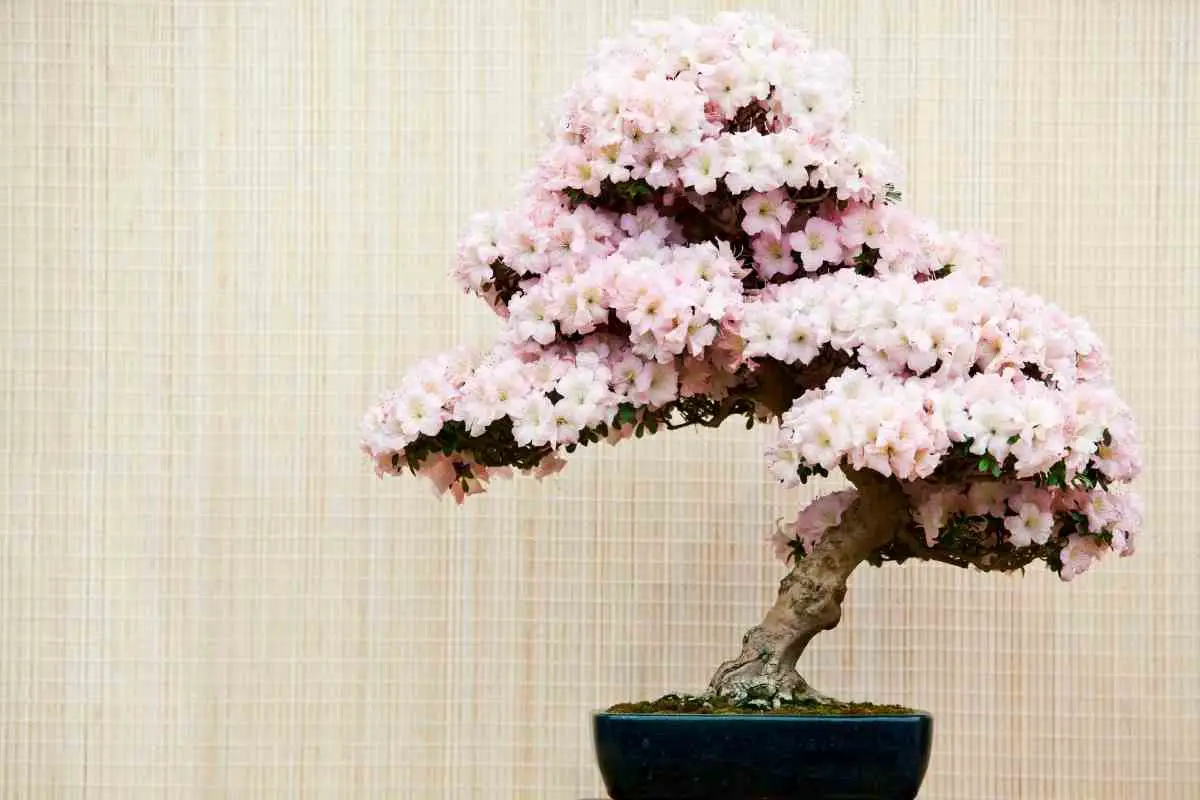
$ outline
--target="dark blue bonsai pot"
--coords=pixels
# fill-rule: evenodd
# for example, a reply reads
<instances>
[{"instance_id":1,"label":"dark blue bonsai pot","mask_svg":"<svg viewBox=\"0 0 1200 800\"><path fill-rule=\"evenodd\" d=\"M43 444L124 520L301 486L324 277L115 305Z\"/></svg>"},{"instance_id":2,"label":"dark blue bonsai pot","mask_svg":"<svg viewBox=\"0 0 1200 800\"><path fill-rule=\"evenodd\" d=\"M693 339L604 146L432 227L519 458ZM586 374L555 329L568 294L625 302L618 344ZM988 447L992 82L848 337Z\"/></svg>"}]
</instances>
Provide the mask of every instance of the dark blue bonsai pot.
<instances>
[{"instance_id":1,"label":"dark blue bonsai pot","mask_svg":"<svg viewBox=\"0 0 1200 800\"><path fill-rule=\"evenodd\" d=\"M631 714L597 713L594 718L594 737L601 775L612 800L914 800L928 766L934 725L930 715L918 712L907 715L825 716L736 714Z\"/></svg>"}]
</instances>

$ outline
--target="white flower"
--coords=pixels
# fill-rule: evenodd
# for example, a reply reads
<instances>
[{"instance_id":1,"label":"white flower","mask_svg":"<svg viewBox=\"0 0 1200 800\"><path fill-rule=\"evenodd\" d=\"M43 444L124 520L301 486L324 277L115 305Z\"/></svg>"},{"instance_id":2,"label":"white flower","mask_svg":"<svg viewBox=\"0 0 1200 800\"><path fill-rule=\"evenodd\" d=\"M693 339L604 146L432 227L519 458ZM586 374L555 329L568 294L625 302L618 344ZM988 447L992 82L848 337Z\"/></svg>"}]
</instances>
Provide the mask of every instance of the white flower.
<instances>
[{"instance_id":1,"label":"white flower","mask_svg":"<svg viewBox=\"0 0 1200 800\"><path fill-rule=\"evenodd\" d=\"M843 255L837 227L832 223L815 215L806 222L804 230L790 234L789 243L792 250L800 254L804 268L809 272L816 271L826 264L835 264L841 262Z\"/></svg>"},{"instance_id":2,"label":"white flower","mask_svg":"<svg viewBox=\"0 0 1200 800\"><path fill-rule=\"evenodd\" d=\"M676 399L678 395L678 377L676 369L673 363L653 363L639 374L633 390L630 394L630 398L633 402L654 407L660 407Z\"/></svg>"},{"instance_id":3,"label":"white flower","mask_svg":"<svg viewBox=\"0 0 1200 800\"><path fill-rule=\"evenodd\" d=\"M1027 502L1020 504L1016 515L1005 517L1004 526L1010 535L1010 539L1014 547L1024 547L1034 543L1041 545L1047 542L1052 532L1053 524L1053 515L1045 511L1035 503Z\"/></svg>"},{"instance_id":4,"label":"white flower","mask_svg":"<svg viewBox=\"0 0 1200 800\"><path fill-rule=\"evenodd\" d=\"M791 218L795 208L781 189L763 193L756 192L749 195L741 202L745 213L742 222L742 229L749 235L767 233L778 239L782 236L783 228Z\"/></svg>"},{"instance_id":5,"label":"white flower","mask_svg":"<svg viewBox=\"0 0 1200 800\"><path fill-rule=\"evenodd\" d=\"M750 190L765 192L778 188L782 185L780 157L767 138L755 131L749 131L732 135L729 139L731 152L726 162L726 170L725 183L731 191L737 194Z\"/></svg>"},{"instance_id":6,"label":"white flower","mask_svg":"<svg viewBox=\"0 0 1200 800\"><path fill-rule=\"evenodd\" d=\"M441 401L435 396L418 388L399 397L393 405L391 418L407 437L415 438L419 434L430 436L437 435L445 419Z\"/></svg>"},{"instance_id":7,"label":"white flower","mask_svg":"<svg viewBox=\"0 0 1200 800\"><path fill-rule=\"evenodd\" d=\"M539 293L524 293L514 296L509 303L510 319L518 336L522 339L535 341L543 345L549 345L556 337L557 333L551 311L545 298Z\"/></svg>"},{"instance_id":8,"label":"white flower","mask_svg":"<svg viewBox=\"0 0 1200 800\"><path fill-rule=\"evenodd\" d=\"M526 397L513 413L513 436L515 441L522 446L540 446L553 443L555 439L554 410L552 403L543 394L534 394Z\"/></svg>"}]
</instances>

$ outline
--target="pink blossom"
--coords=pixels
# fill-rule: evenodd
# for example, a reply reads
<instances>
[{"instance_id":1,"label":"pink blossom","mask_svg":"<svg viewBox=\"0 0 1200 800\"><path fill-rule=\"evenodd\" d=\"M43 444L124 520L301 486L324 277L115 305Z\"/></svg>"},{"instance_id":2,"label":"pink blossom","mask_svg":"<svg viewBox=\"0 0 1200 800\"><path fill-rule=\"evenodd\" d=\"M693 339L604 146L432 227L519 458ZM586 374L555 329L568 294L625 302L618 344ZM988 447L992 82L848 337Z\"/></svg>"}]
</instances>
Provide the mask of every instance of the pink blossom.
<instances>
[{"instance_id":1,"label":"pink blossom","mask_svg":"<svg viewBox=\"0 0 1200 800\"><path fill-rule=\"evenodd\" d=\"M446 456L441 454L434 454L424 460L418 468L420 474L429 479L436 494L443 495L456 482L457 476L454 462Z\"/></svg>"},{"instance_id":2,"label":"pink blossom","mask_svg":"<svg viewBox=\"0 0 1200 800\"><path fill-rule=\"evenodd\" d=\"M711 364L696 358L687 358L684 362L680 375L680 386L679 393L681 397L703 396L712 394L712 384L715 371Z\"/></svg>"},{"instance_id":3,"label":"pink blossom","mask_svg":"<svg viewBox=\"0 0 1200 800\"><path fill-rule=\"evenodd\" d=\"M625 321L629 323L635 333L664 332L671 326L672 314L672 304L668 298L666 286L648 286L639 295L632 308L625 316Z\"/></svg>"},{"instance_id":4,"label":"pink blossom","mask_svg":"<svg viewBox=\"0 0 1200 800\"><path fill-rule=\"evenodd\" d=\"M957 490L934 490L927 493L917 506L916 513L916 520L924 532L927 546L934 546L941 532L954 512L961 510L963 497Z\"/></svg>"},{"instance_id":5,"label":"pink blossom","mask_svg":"<svg viewBox=\"0 0 1200 800\"><path fill-rule=\"evenodd\" d=\"M809 166L818 163L819 157L817 150L811 144L811 136L802 129L785 129L773 136L771 141L779 160L779 173L783 183L797 189L804 189L809 183Z\"/></svg>"},{"instance_id":6,"label":"pink blossom","mask_svg":"<svg viewBox=\"0 0 1200 800\"><path fill-rule=\"evenodd\" d=\"M609 315L609 308L602 276L589 274L581 277L561 293L557 304L561 310L558 315L560 318L559 325L563 333L568 334L590 333L607 320Z\"/></svg>"},{"instance_id":7,"label":"pink blossom","mask_svg":"<svg viewBox=\"0 0 1200 800\"><path fill-rule=\"evenodd\" d=\"M554 151L555 159L554 164L557 175L556 186L577 188L591 195L598 195L604 175L593 167L593 163L582 147L559 147Z\"/></svg>"},{"instance_id":8,"label":"pink blossom","mask_svg":"<svg viewBox=\"0 0 1200 800\"><path fill-rule=\"evenodd\" d=\"M766 233L777 239L782 236L783 228L791 218L795 208L782 190L777 189L766 193L753 192L746 196L741 205L744 211L742 227L746 233L751 235Z\"/></svg>"},{"instance_id":9,"label":"pink blossom","mask_svg":"<svg viewBox=\"0 0 1200 800\"><path fill-rule=\"evenodd\" d=\"M542 294L525 293L514 296L508 305L514 331L519 338L535 341L545 346L554 340L557 334L553 318L553 312L547 299Z\"/></svg>"},{"instance_id":10,"label":"pink blossom","mask_svg":"<svg viewBox=\"0 0 1200 800\"><path fill-rule=\"evenodd\" d=\"M851 436L851 432L847 421L841 418L832 410L817 417L800 432L799 441L799 454L806 463L821 466L827 470L834 469L848 448Z\"/></svg>"},{"instance_id":11,"label":"pink blossom","mask_svg":"<svg viewBox=\"0 0 1200 800\"><path fill-rule=\"evenodd\" d=\"M725 157L719 139L707 139L683 158L683 165L679 172L679 176L684 185L691 188L701 196L716 190L717 182L725 173Z\"/></svg>"},{"instance_id":12,"label":"pink blossom","mask_svg":"<svg viewBox=\"0 0 1200 800\"><path fill-rule=\"evenodd\" d=\"M841 241L849 251L854 251L865 245L877 249L885 240L884 238L887 232L885 207L878 208L861 204L853 207L843 215L839 232Z\"/></svg>"},{"instance_id":13,"label":"pink blossom","mask_svg":"<svg viewBox=\"0 0 1200 800\"><path fill-rule=\"evenodd\" d=\"M1007 499L1011 492L1011 487L996 481L979 481L971 484L967 491L965 511L972 515L988 515L998 517L1004 517Z\"/></svg>"},{"instance_id":14,"label":"pink blossom","mask_svg":"<svg viewBox=\"0 0 1200 800\"><path fill-rule=\"evenodd\" d=\"M1052 532L1053 524L1053 516L1033 502L1024 502L1018 507L1015 515L1006 517L1004 521L1004 527L1008 531L1010 540L1014 547L1024 547L1035 543L1041 545L1047 542Z\"/></svg>"},{"instance_id":15,"label":"pink blossom","mask_svg":"<svg viewBox=\"0 0 1200 800\"><path fill-rule=\"evenodd\" d=\"M786 565L791 558L793 551L793 544L796 540L790 527L777 526L766 538L766 542L770 545L775 558Z\"/></svg>"},{"instance_id":16,"label":"pink blossom","mask_svg":"<svg viewBox=\"0 0 1200 800\"><path fill-rule=\"evenodd\" d=\"M625 356L615 363L612 369L612 384L613 390L617 396L623 399L629 398L637 385L647 385L651 379L652 364L634 355L630 354Z\"/></svg>"},{"instance_id":17,"label":"pink blossom","mask_svg":"<svg viewBox=\"0 0 1200 800\"><path fill-rule=\"evenodd\" d=\"M438 432L446 418L440 398L426 391L418 388L399 397L392 405L392 417L406 436L414 440L420 433L431 437Z\"/></svg>"},{"instance_id":18,"label":"pink blossom","mask_svg":"<svg viewBox=\"0 0 1200 800\"><path fill-rule=\"evenodd\" d=\"M814 500L801 511L791 526L790 539L800 541L806 554L811 554L826 532L841 522L845 513L857 497L857 491L852 489L828 494Z\"/></svg>"},{"instance_id":19,"label":"pink blossom","mask_svg":"<svg viewBox=\"0 0 1200 800\"><path fill-rule=\"evenodd\" d=\"M726 169L725 182L730 191L738 194L751 190L759 192L767 192L782 186L782 161L767 137L754 131L730 134L729 143L730 153L725 164Z\"/></svg>"},{"instance_id":20,"label":"pink blossom","mask_svg":"<svg viewBox=\"0 0 1200 800\"><path fill-rule=\"evenodd\" d=\"M638 376L637 380L630 393L630 400L639 405L646 405L652 407L659 407L675 399L678 395L678 375L674 363L653 363Z\"/></svg>"},{"instance_id":21,"label":"pink blossom","mask_svg":"<svg viewBox=\"0 0 1200 800\"><path fill-rule=\"evenodd\" d=\"M534 394L524 399L514 410L512 417L514 422L513 431L514 440L521 445L541 446L555 442L555 428L553 404L543 394Z\"/></svg>"},{"instance_id":22,"label":"pink blossom","mask_svg":"<svg viewBox=\"0 0 1200 800\"><path fill-rule=\"evenodd\" d=\"M1082 508L1087 517L1089 530L1093 532L1103 531L1119 519L1121 510L1116 506L1113 496L1106 491L1096 491L1087 495L1087 499Z\"/></svg>"},{"instance_id":23,"label":"pink blossom","mask_svg":"<svg viewBox=\"0 0 1200 800\"><path fill-rule=\"evenodd\" d=\"M754 98L759 89L745 63L735 59L728 59L705 71L701 74L698 85L719 108L725 117L731 117Z\"/></svg>"},{"instance_id":24,"label":"pink blossom","mask_svg":"<svg viewBox=\"0 0 1200 800\"><path fill-rule=\"evenodd\" d=\"M616 425L610 426L606 440L610 445L614 445L623 440L630 438L634 435L636 427L634 424Z\"/></svg>"},{"instance_id":25,"label":"pink blossom","mask_svg":"<svg viewBox=\"0 0 1200 800\"><path fill-rule=\"evenodd\" d=\"M1062 565L1059 576L1065 581L1070 581L1089 569L1094 563L1100 559L1105 549L1101 543L1091 536L1072 535L1067 537L1066 544L1060 554Z\"/></svg>"},{"instance_id":26,"label":"pink blossom","mask_svg":"<svg viewBox=\"0 0 1200 800\"><path fill-rule=\"evenodd\" d=\"M636 238L647 233L652 234L659 246L672 235L677 227L673 220L659 213L651 206L641 206L635 212L622 214L619 219L619 225L622 231L630 238Z\"/></svg>"},{"instance_id":27,"label":"pink blossom","mask_svg":"<svg viewBox=\"0 0 1200 800\"><path fill-rule=\"evenodd\" d=\"M808 364L816 358L823 344L828 338L828 329L820 315L792 315L783 321L783 340L787 344L780 360L794 364Z\"/></svg>"},{"instance_id":28,"label":"pink blossom","mask_svg":"<svg viewBox=\"0 0 1200 800\"><path fill-rule=\"evenodd\" d=\"M790 234L789 242L791 249L800 254L805 270L810 272L818 270L825 264L839 263L842 258L842 250L837 227L827 220L817 217L812 217L806 223L803 231Z\"/></svg>"},{"instance_id":29,"label":"pink blossom","mask_svg":"<svg viewBox=\"0 0 1200 800\"><path fill-rule=\"evenodd\" d=\"M534 469L532 473L535 478L540 480L558 473L564 469L567 464L566 460L561 457L556 453L550 453L541 460Z\"/></svg>"},{"instance_id":30,"label":"pink blossom","mask_svg":"<svg viewBox=\"0 0 1200 800\"><path fill-rule=\"evenodd\" d=\"M561 399L554 404L550 417L553 427L553 438L556 444L571 444L578 441L580 432L587 426L593 410L588 404L565 399Z\"/></svg>"},{"instance_id":31,"label":"pink blossom","mask_svg":"<svg viewBox=\"0 0 1200 800\"><path fill-rule=\"evenodd\" d=\"M789 276L797 272L797 266L790 252L784 244L782 240L769 234L764 234L753 238L752 243L756 271L767 281L779 276Z\"/></svg>"}]
</instances>

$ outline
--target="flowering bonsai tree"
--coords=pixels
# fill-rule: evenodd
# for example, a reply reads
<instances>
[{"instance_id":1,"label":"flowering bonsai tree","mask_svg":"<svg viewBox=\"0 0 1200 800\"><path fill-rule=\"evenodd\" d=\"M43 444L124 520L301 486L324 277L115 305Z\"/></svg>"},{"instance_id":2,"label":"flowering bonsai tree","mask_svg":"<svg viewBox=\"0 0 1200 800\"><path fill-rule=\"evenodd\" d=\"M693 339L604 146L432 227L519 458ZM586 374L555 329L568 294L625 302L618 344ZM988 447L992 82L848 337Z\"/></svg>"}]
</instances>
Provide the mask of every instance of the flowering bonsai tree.
<instances>
[{"instance_id":1,"label":"flowering bonsai tree","mask_svg":"<svg viewBox=\"0 0 1200 800\"><path fill-rule=\"evenodd\" d=\"M744 697L755 688L792 702L821 698L794 669L813 636L838 624L849 576L858 565L922 560L1008 573L1039 561L1070 581L1106 554L1131 555L1140 521L1140 502L1118 488L1139 473L1139 443L1129 408L1116 396L1101 343L1086 323L1038 297L1000 283L997 246L986 237L943 230L900 205L898 165L884 145L846 129L852 97L847 60L765 17L729 13L705 27L683 20L639 25L625 38L603 43L582 79L563 97L561 117L512 211L476 216L459 247L452 276L500 316L504 332L491 350L450 352L421 362L364 418L363 447L380 475L421 474L461 502L514 470L548 477L577 448L688 427L770 423L778 429L765 454L770 474L789 487L840 470L854 487L818 498L772 536L777 554L790 568L774 606L743 638L741 652L715 669L708 696Z\"/></svg>"}]
</instances>

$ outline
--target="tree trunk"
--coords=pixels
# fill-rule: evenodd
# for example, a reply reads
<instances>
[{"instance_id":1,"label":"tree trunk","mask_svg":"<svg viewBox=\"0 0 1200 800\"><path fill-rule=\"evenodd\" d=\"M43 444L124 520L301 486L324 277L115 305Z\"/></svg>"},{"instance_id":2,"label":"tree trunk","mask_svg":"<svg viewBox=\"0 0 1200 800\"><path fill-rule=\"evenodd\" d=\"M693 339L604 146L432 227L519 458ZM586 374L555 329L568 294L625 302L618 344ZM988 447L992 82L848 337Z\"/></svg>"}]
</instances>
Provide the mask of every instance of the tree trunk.
<instances>
[{"instance_id":1,"label":"tree trunk","mask_svg":"<svg viewBox=\"0 0 1200 800\"><path fill-rule=\"evenodd\" d=\"M890 541L907 517L909 501L898 483L872 472L854 472L847 470L846 474L858 489L858 496L846 511L839 525L829 530L811 552L797 562L781 583L778 598L761 623L744 634L742 654L718 667L710 683L709 692L720 695L739 695L752 687L769 695L790 696L794 699L828 699L813 690L795 670L796 661L815 635L838 625L847 581L853 570L873 552Z\"/></svg>"}]
</instances>

